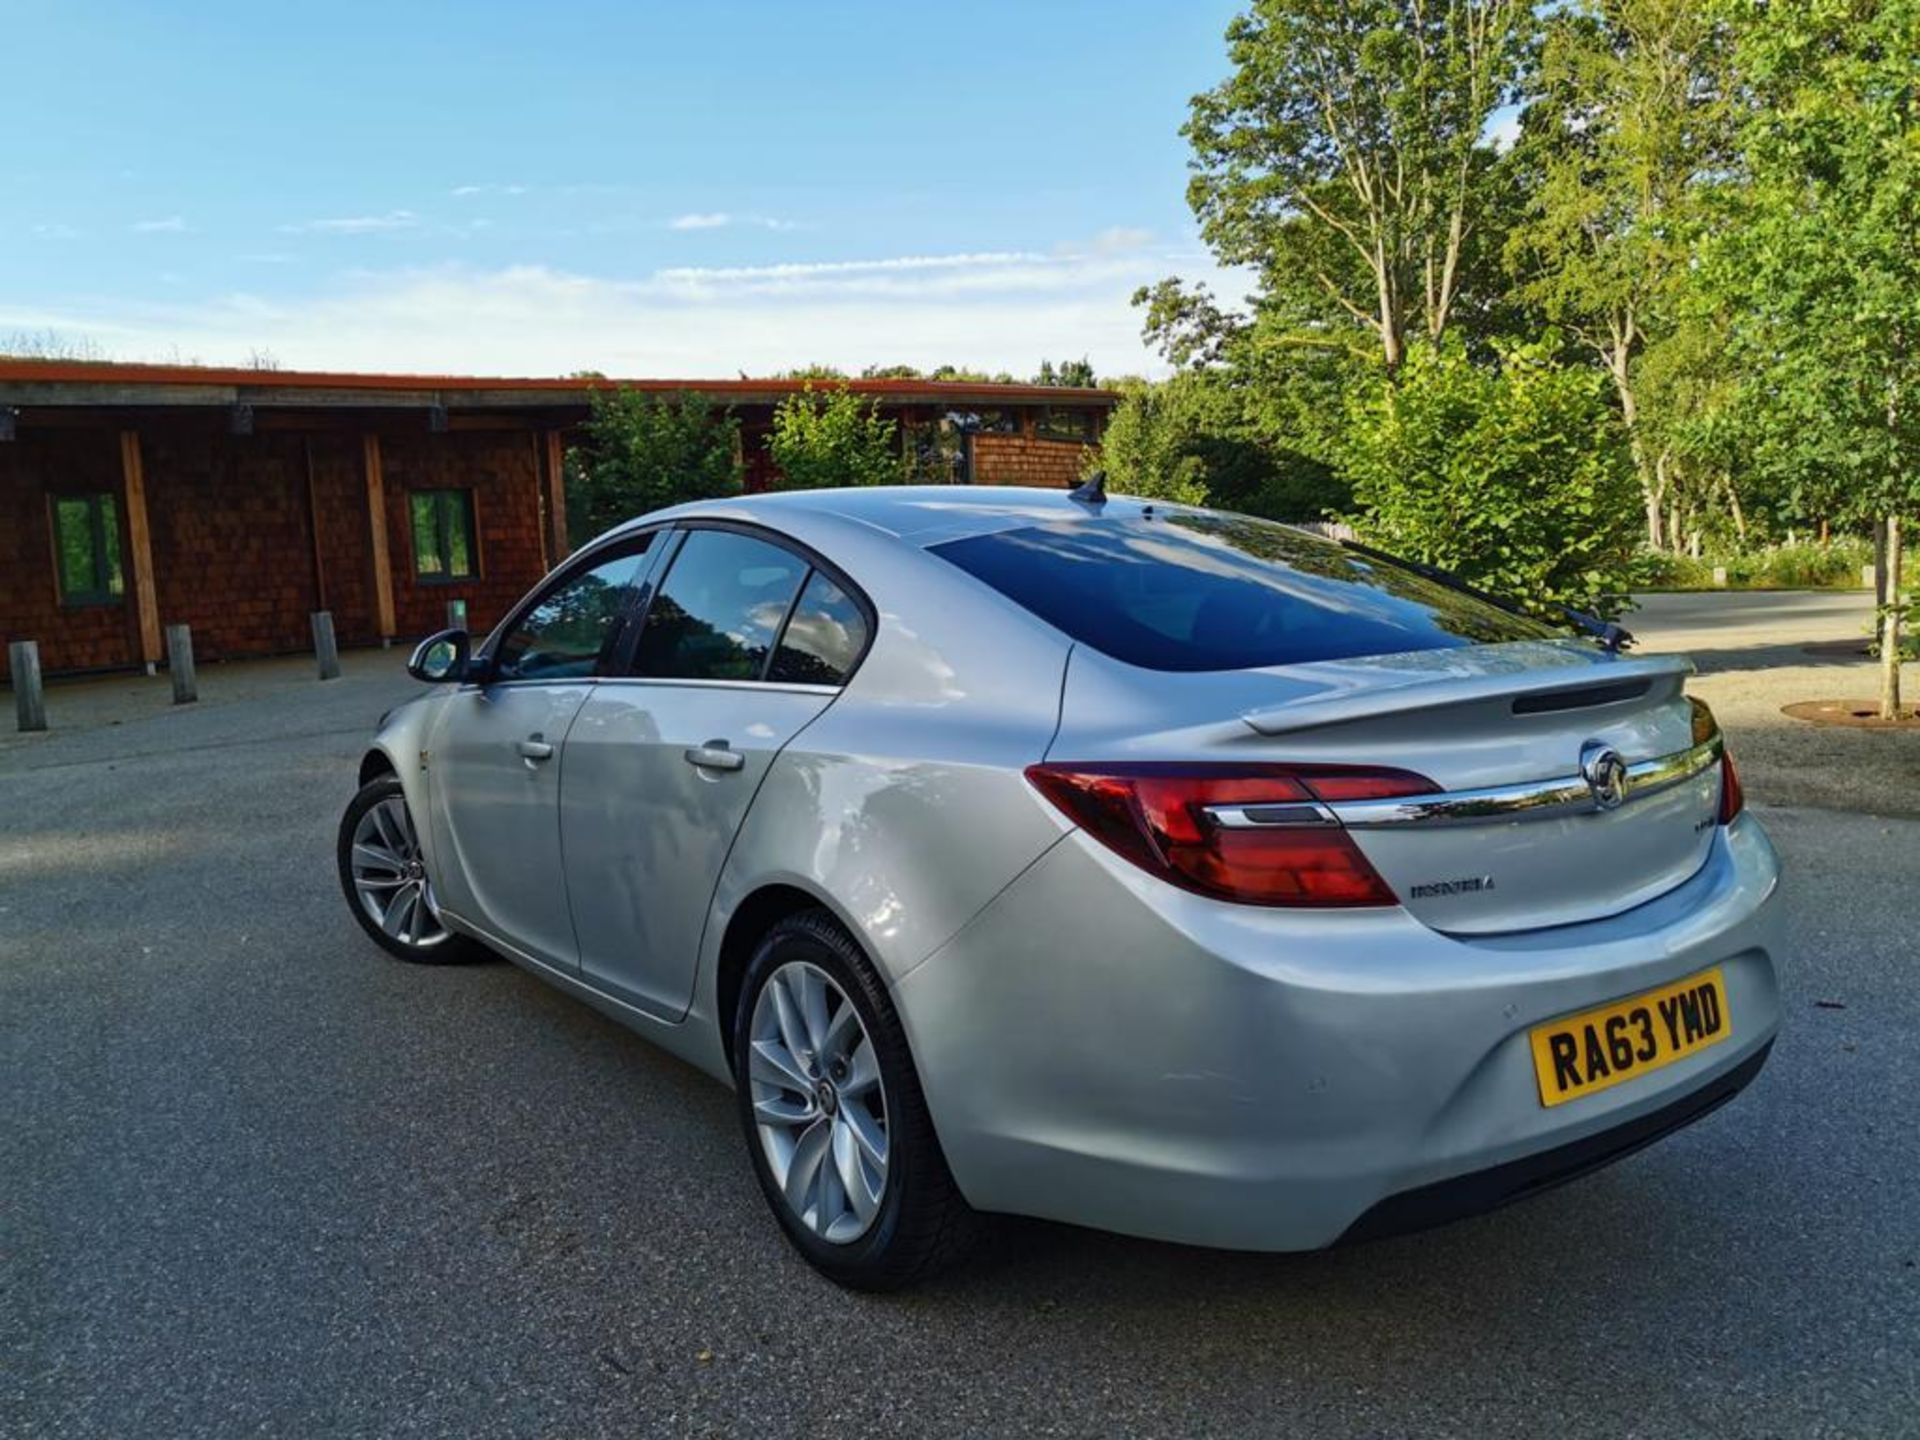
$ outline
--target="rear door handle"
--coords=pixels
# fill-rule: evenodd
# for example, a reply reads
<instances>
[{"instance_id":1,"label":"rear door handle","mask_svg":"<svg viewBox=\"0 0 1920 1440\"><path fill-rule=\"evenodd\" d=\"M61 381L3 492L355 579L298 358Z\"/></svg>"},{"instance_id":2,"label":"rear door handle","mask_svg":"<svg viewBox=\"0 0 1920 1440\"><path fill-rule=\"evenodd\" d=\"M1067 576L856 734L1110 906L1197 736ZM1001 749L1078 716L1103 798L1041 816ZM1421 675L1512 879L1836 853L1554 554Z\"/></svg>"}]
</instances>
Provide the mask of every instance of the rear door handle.
<instances>
[{"instance_id":1,"label":"rear door handle","mask_svg":"<svg viewBox=\"0 0 1920 1440\"><path fill-rule=\"evenodd\" d=\"M720 771L737 771L744 768L745 756L731 750L726 739L715 739L701 746L689 748L684 751L684 757L688 763L702 769Z\"/></svg>"},{"instance_id":2,"label":"rear door handle","mask_svg":"<svg viewBox=\"0 0 1920 1440\"><path fill-rule=\"evenodd\" d=\"M554 752L554 747L536 735L516 742L516 751L521 757L530 762L544 761L551 758Z\"/></svg>"}]
</instances>

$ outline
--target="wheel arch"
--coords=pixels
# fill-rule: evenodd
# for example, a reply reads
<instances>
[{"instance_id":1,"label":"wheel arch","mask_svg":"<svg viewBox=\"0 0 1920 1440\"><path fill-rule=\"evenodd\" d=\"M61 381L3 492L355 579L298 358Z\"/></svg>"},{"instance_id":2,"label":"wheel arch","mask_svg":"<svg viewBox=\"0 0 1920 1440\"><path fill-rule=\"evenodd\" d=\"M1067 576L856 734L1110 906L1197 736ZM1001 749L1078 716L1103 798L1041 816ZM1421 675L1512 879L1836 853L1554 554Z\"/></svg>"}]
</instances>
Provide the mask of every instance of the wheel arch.
<instances>
[{"instance_id":1,"label":"wheel arch","mask_svg":"<svg viewBox=\"0 0 1920 1440\"><path fill-rule=\"evenodd\" d=\"M391 756L376 745L369 749L359 763L357 786L363 786L384 775L398 776L399 772Z\"/></svg>"},{"instance_id":2,"label":"wheel arch","mask_svg":"<svg viewBox=\"0 0 1920 1440\"><path fill-rule=\"evenodd\" d=\"M715 1019L728 1072L732 1074L734 1018L747 967L762 938L780 921L792 915L811 910L823 911L843 930L872 965L873 960L856 927L850 925L837 908L816 892L790 882L766 882L748 893L729 915L719 947L715 975Z\"/></svg>"}]
</instances>

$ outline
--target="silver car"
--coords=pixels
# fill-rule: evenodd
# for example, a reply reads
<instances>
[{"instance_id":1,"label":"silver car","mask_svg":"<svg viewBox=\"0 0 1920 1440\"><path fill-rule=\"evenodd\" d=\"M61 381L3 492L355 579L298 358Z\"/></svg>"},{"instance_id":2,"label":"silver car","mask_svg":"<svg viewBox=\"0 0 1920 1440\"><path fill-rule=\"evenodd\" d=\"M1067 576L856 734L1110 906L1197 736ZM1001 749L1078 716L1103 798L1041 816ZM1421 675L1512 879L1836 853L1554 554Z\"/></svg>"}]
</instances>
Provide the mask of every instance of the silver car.
<instances>
[{"instance_id":1,"label":"silver car","mask_svg":"<svg viewBox=\"0 0 1920 1440\"><path fill-rule=\"evenodd\" d=\"M1729 1100L1763 1065L1778 1023L1776 856L1742 796L1712 715L1682 692L1689 665L1562 633L1423 571L1295 529L1214 511L1050 491L938 488L771 494L686 505L622 525L572 556L475 649L459 631L425 641L410 668L437 688L389 713L371 745L340 829L339 872L355 917L382 946L408 960L499 952L734 1086L750 1160L776 1217L801 1254L836 1281L868 1289L905 1285L961 1253L982 1212L1012 1212L1205 1246L1291 1251L1418 1228L1509 1201L1619 1158Z\"/></svg>"}]
</instances>

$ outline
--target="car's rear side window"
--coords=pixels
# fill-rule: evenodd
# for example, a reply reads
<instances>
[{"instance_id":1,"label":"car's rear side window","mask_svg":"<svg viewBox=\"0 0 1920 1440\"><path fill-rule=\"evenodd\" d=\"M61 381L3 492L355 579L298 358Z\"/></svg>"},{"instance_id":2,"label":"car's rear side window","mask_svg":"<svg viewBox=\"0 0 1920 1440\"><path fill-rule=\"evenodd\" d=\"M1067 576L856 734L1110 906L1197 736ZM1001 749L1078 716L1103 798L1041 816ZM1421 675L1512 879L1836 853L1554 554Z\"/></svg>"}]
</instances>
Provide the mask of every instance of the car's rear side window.
<instances>
[{"instance_id":1,"label":"car's rear side window","mask_svg":"<svg viewBox=\"0 0 1920 1440\"><path fill-rule=\"evenodd\" d=\"M930 549L1080 642L1129 664L1164 671L1230 670L1548 637L1556 631L1392 564L1359 555L1303 532L1246 517L1174 510L1157 516L1074 517L941 543Z\"/></svg>"},{"instance_id":2,"label":"car's rear side window","mask_svg":"<svg viewBox=\"0 0 1920 1440\"><path fill-rule=\"evenodd\" d=\"M766 677L774 682L843 685L866 646L868 635L867 621L852 597L819 569L811 574L786 626Z\"/></svg>"}]
</instances>

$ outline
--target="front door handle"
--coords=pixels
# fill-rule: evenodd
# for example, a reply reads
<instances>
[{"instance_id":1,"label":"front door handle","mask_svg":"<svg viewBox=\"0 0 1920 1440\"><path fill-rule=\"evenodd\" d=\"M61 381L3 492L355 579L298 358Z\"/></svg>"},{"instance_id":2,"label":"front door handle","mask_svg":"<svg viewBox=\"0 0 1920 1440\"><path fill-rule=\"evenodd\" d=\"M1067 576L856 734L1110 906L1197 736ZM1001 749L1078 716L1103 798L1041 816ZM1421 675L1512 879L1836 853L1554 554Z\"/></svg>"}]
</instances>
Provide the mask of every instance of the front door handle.
<instances>
[{"instance_id":1,"label":"front door handle","mask_svg":"<svg viewBox=\"0 0 1920 1440\"><path fill-rule=\"evenodd\" d=\"M554 747L536 735L517 742L515 747L518 754L524 759L530 762L544 761L551 758L554 752Z\"/></svg>"},{"instance_id":2,"label":"front door handle","mask_svg":"<svg viewBox=\"0 0 1920 1440\"><path fill-rule=\"evenodd\" d=\"M738 771L744 767L745 757L741 753L732 751L724 738L707 741L704 745L685 749L684 757L688 763L702 769L720 771Z\"/></svg>"}]
</instances>

